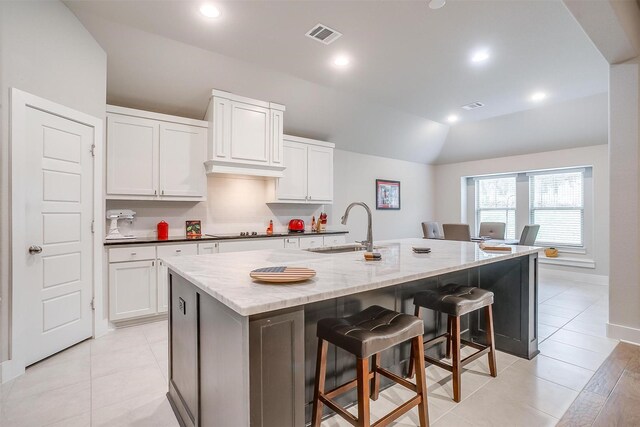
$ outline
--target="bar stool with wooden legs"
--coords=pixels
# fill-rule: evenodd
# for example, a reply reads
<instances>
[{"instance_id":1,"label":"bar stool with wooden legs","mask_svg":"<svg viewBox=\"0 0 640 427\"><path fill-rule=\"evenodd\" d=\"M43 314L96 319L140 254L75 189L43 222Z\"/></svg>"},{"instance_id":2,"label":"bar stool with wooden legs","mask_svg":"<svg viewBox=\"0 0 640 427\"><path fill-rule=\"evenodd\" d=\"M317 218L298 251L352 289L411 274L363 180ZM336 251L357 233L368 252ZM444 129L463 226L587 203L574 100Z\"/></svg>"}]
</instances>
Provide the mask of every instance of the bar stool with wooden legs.
<instances>
[{"instance_id":1,"label":"bar stool with wooden legs","mask_svg":"<svg viewBox=\"0 0 640 427\"><path fill-rule=\"evenodd\" d=\"M376 422L373 426L385 426L418 405L418 414L421 427L428 427L427 391L424 366L423 329L423 322L414 316L395 312L379 306L372 306L347 318L329 318L320 320L317 325L318 346L312 419L311 426L316 427L320 426L324 404L356 427L370 427L370 399L377 400L379 392L380 374L415 392L415 396ZM338 346L356 357L357 378L330 391L325 391L325 382L328 343ZM385 350L411 339L412 349L418 356L415 360L416 383L414 384L380 366L380 353ZM350 390L357 386L358 406L358 414L357 418L336 403L333 398ZM370 371L369 360L373 356L373 365Z\"/></svg>"},{"instance_id":2,"label":"bar stool with wooden legs","mask_svg":"<svg viewBox=\"0 0 640 427\"><path fill-rule=\"evenodd\" d=\"M414 296L415 313L416 317L420 317L420 307L447 314L448 318L447 333L424 342L424 349L446 341L446 357L452 359L451 365L424 355L424 358L428 362L452 373L454 402L460 402L461 396L461 373L464 366L486 354L488 358L490 373L492 377L497 377L494 337L492 307L494 296L492 292L474 287L470 287L454 284L450 284L438 289L420 292ZM486 337L487 346L461 339L460 320L462 315L484 308ZM477 352L461 360L460 354L461 344L476 348ZM412 349L410 361L409 374L410 379L415 374L412 361L415 354Z\"/></svg>"}]
</instances>

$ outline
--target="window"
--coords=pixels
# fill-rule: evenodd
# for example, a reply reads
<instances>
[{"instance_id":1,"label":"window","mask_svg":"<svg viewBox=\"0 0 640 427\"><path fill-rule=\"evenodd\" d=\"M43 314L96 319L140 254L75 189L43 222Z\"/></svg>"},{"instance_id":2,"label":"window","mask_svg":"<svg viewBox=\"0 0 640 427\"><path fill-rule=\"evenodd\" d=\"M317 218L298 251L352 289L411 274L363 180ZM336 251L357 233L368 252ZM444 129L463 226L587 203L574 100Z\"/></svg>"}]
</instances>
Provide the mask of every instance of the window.
<instances>
[{"instance_id":1,"label":"window","mask_svg":"<svg viewBox=\"0 0 640 427\"><path fill-rule=\"evenodd\" d=\"M476 235L481 222L502 222L506 223L506 228L505 239L515 239L516 195L516 176L499 177L495 177L477 178L475 183L476 195Z\"/></svg>"},{"instance_id":2,"label":"window","mask_svg":"<svg viewBox=\"0 0 640 427\"><path fill-rule=\"evenodd\" d=\"M536 242L540 245L573 246L583 246L584 210L584 170L570 170L566 171L538 174L533 174L529 176L530 199L530 223L540 225L540 230Z\"/></svg>"}]
</instances>

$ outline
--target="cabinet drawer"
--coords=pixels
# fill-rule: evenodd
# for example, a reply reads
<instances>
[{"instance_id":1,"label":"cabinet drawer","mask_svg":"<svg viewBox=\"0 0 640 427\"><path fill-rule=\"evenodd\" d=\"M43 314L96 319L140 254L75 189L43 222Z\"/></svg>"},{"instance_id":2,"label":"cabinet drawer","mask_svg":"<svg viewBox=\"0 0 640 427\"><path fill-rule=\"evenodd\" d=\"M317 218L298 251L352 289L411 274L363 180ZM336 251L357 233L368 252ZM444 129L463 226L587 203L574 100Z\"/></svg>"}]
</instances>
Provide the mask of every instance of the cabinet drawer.
<instances>
[{"instance_id":1,"label":"cabinet drawer","mask_svg":"<svg viewBox=\"0 0 640 427\"><path fill-rule=\"evenodd\" d=\"M323 237L301 237L300 240L300 246L299 244L300 249L305 249L322 247L323 245Z\"/></svg>"},{"instance_id":2,"label":"cabinet drawer","mask_svg":"<svg viewBox=\"0 0 640 427\"><path fill-rule=\"evenodd\" d=\"M160 259L168 257L176 256L193 255L197 255L197 244L180 244L178 245L166 245L158 246L157 251L157 255Z\"/></svg>"},{"instance_id":3,"label":"cabinet drawer","mask_svg":"<svg viewBox=\"0 0 640 427\"><path fill-rule=\"evenodd\" d=\"M115 248L109 249L109 262L112 263L116 262L150 260L155 260L156 256L156 248L153 246L141 246L137 247Z\"/></svg>"},{"instance_id":4,"label":"cabinet drawer","mask_svg":"<svg viewBox=\"0 0 640 427\"><path fill-rule=\"evenodd\" d=\"M342 245L346 243L346 236L344 235L334 235L330 236L324 236L324 246L328 246L329 247L333 246Z\"/></svg>"},{"instance_id":5,"label":"cabinet drawer","mask_svg":"<svg viewBox=\"0 0 640 427\"><path fill-rule=\"evenodd\" d=\"M219 244L220 243L217 242L213 243L204 243L198 244L198 255L209 254L219 253Z\"/></svg>"},{"instance_id":6,"label":"cabinet drawer","mask_svg":"<svg viewBox=\"0 0 640 427\"><path fill-rule=\"evenodd\" d=\"M300 247L300 243L299 238L285 238L284 241L284 248L287 249L296 249Z\"/></svg>"}]
</instances>

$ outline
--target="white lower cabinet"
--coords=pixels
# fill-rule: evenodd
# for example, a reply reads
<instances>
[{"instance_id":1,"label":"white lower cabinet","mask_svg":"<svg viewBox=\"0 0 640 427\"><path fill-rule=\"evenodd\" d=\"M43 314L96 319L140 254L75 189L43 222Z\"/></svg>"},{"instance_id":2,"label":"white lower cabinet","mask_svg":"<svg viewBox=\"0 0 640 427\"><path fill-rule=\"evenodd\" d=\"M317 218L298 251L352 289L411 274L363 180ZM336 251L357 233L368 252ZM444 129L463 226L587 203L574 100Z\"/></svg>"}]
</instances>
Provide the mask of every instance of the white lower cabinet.
<instances>
[{"instance_id":1,"label":"white lower cabinet","mask_svg":"<svg viewBox=\"0 0 640 427\"><path fill-rule=\"evenodd\" d=\"M217 242L213 243L202 243L198 244L198 253L199 255L208 254L214 254L219 253L219 244L220 243Z\"/></svg>"},{"instance_id":2,"label":"white lower cabinet","mask_svg":"<svg viewBox=\"0 0 640 427\"><path fill-rule=\"evenodd\" d=\"M284 247L283 243L283 239L273 238L269 238L265 239L236 240L228 241L223 241L219 243L219 252L222 253L246 251L268 249L281 249Z\"/></svg>"},{"instance_id":3,"label":"white lower cabinet","mask_svg":"<svg viewBox=\"0 0 640 427\"><path fill-rule=\"evenodd\" d=\"M298 240L300 240L299 248L301 249L305 249L318 248L323 246L323 237L321 236L315 236L313 237L302 237Z\"/></svg>"},{"instance_id":4,"label":"white lower cabinet","mask_svg":"<svg viewBox=\"0 0 640 427\"><path fill-rule=\"evenodd\" d=\"M218 241L214 242L134 246L128 246L108 249L109 269L108 273L109 299L109 321L120 321L163 314L168 311L168 268L162 259L177 256L210 254L256 250L289 248L298 249L307 249L325 246L334 246L343 244L347 241L344 235L321 236L315 235L294 237Z\"/></svg>"},{"instance_id":5,"label":"white lower cabinet","mask_svg":"<svg viewBox=\"0 0 640 427\"><path fill-rule=\"evenodd\" d=\"M112 321L156 314L157 310L157 276L155 260L147 260L143 261L132 261L109 264L109 316Z\"/></svg>"},{"instance_id":6,"label":"white lower cabinet","mask_svg":"<svg viewBox=\"0 0 640 427\"><path fill-rule=\"evenodd\" d=\"M346 242L346 236L343 234L337 234L339 235L334 235L324 236L323 239L323 246L329 247L342 245L347 243Z\"/></svg>"},{"instance_id":7,"label":"white lower cabinet","mask_svg":"<svg viewBox=\"0 0 640 427\"><path fill-rule=\"evenodd\" d=\"M158 292L157 297L158 301L157 306L157 313L163 313L168 311L168 268L161 259L164 258L175 256L197 255L198 251L197 246L193 244L179 244L177 245L163 245L157 247L158 266L157 285Z\"/></svg>"}]
</instances>

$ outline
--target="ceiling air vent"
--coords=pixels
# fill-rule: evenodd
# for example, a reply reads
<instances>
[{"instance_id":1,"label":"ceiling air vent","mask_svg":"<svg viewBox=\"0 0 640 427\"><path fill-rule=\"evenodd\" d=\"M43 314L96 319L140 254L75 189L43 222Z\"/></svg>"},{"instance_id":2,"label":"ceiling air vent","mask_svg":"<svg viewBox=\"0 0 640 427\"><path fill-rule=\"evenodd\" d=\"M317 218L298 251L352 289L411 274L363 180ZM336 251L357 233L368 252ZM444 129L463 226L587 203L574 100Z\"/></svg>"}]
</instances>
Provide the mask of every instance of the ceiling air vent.
<instances>
[{"instance_id":1,"label":"ceiling air vent","mask_svg":"<svg viewBox=\"0 0 640 427\"><path fill-rule=\"evenodd\" d=\"M472 110L483 107L484 105L483 103L479 102L476 101L462 106L461 108L468 111L468 110Z\"/></svg>"},{"instance_id":2,"label":"ceiling air vent","mask_svg":"<svg viewBox=\"0 0 640 427\"><path fill-rule=\"evenodd\" d=\"M339 38L343 34L326 26L321 24L316 24L310 31L306 33L306 36L318 41L326 45L330 44Z\"/></svg>"}]
</instances>

